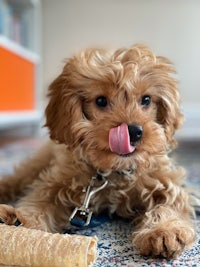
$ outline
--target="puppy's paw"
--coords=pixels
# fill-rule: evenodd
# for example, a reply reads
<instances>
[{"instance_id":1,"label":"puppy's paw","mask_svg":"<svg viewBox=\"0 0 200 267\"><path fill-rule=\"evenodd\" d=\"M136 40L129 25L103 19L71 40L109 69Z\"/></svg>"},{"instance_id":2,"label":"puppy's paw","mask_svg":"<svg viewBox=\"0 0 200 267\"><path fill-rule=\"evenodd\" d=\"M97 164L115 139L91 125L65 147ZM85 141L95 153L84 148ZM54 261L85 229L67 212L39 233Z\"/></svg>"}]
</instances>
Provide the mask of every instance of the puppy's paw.
<instances>
[{"instance_id":1,"label":"puppy's paw","mask_svg":"<svg viewBox=\"0 0 200 267\"><path fill-rule=\"evenodd\" d=\"M195 238L195 231L187 222L175 220L175 221L166 222L164 225L160 226L158 225L151 229L141 229L141 231L134 234L133 242L139 249L141 254L145 256L149 256L150 255L156 257L162 257L170 259L171 258L176 258L184 249L188 247L194 242Z\"/></svg>"},{"instance_id":2,"label":"puppy's paw","mask_svg":"<svg viewBox=\"0 0 200 267\"><path fill-rule=\"evenodd\" d=\"M13 207L8 205L0 204L0 223L4 223L8 225L20 226L19 225L29 228L47 231L47 226L45 222L45 221L42 220L42 215L36 213L34 214L29 210L22 208L16 208L16 209Z\"/></svg>"},{"instance_id":3,"label":"puppy's paw","mask_svg":"<svg viewBox=\"0 0 200 267\"><path fill-rule=\"evenodd\" d=\"M0 223L4 223L8 225L13 225L17 226L21 225L22 221L21 215L17 214L16 209L11 206L2 204L1 206L0 204Z\"/></svg>"}]
</instances>

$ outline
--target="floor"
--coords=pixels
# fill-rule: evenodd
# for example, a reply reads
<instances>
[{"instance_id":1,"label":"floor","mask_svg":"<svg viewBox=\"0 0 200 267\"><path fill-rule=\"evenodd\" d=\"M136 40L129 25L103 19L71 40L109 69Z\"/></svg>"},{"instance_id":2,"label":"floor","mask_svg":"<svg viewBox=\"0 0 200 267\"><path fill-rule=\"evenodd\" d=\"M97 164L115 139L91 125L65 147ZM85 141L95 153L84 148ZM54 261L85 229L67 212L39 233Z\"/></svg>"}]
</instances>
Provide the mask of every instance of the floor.
<instances>
[{"instance_id":1,"label":"floor","mask_svg":"<svg viewBox=\"0 0 200 267\"><path fill-rule=\"evenodd\" d=\"M95 227L78 231L77 234L92 235L97 235L99 240L98 245L98 250L99 254L94 267L116 267L120 266L137 267L144 267L148 266L155 267L159 267L163 266L168 267L174 266L191 267L200 267L200 225L199 216L197 218L197 240L192 248L188 251L184 253L176 260L154 259L145 257L141 257L138 253L132 246L130 236L131 238L132 226L126 222L119 220L112 221L107 218L102 218L98 219ZM2 137L0 140L0 176L4 174L13 172L13 166L34 152L41 145L44 140L44 137L8 138ZM188 175L187 185L188 189L196 198L197 202L200 201L200 142L181 142L176 150L171 154L178 164L182 165L186 168ZM196 204L197 216L200 215L200 205Z\"/></svg>"}]
</instances>

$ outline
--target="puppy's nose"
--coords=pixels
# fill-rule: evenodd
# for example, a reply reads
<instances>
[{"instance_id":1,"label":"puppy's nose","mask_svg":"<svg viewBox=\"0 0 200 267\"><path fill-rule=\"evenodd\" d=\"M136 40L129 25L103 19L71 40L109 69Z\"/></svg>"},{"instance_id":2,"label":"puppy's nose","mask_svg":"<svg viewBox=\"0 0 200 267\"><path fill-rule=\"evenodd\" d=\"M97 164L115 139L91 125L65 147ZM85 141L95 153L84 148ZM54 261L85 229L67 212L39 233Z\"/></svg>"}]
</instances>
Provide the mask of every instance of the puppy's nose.
<instances>
[{"instance_id":1,"label":"puppy's nose","mask_svg":"<svg viewBox=\"0 0 200 267\"><path fill-rule=\"evenodd\" d=\"M130 138L130 142L134 142L133 143L138 141L142 138L143 132L142 126L138 125L128 125L128 129Z\"/></svg>"}]
</instances>

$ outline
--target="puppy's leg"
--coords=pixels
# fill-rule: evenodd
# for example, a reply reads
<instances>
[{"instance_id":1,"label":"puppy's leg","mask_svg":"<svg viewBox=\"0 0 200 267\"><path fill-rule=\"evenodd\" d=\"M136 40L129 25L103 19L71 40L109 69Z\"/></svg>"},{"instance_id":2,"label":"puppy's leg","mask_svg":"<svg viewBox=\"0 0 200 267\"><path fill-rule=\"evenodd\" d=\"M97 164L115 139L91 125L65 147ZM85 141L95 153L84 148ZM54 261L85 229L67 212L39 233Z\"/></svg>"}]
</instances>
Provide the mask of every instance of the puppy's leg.
<instances>
[{"instance_id":1,"label":"puppy's leg","mask_svg":"<svg viewBox=\"0 0 200 267\"><path fill-rule=\"evenodd\" d=\"M160 205L156 205L155 208L147 212L142 219L142 220L133 236L133 242L139 249L141 254L144 255L161 256L167 258L174 258L178 256L184 249L190 246L193 242L195 238L195 232L189 217L189 206L179 210L178 205L174 206ZM185 201L183 197L182 199L183 203Z\"/></svg>"},{"instance_id":2,"label":"puppy's leg","mask_svg":"<svg viewBox=\"0 0 200 267\"><path fill-rule=\"evenodd\" d=\"M2 204L1 206L0 204L0 223L4 223L8 225L13 225L18 226L20 223L18 218L15 213L15 209L11 206Z\"/></svg>"},{"instance_id":3,"label":"puppy's leg","mask_svg":"<svg viewBox=\"0 0 200 267\"><path fill-rule=\"evenodd\" d=\"M0 223L4 223L8 225L13 225L17 226L21 225L28 228L36 229L45 231L50 232L62 232L67 226L70 213L71 215L70 209L68 210L63 206L57 206L50 203L42 203L40 206L39 200L38 202L32 203L28 202L24 205L20 205L16 208L9 205L3 205L5 204L0 205Z\"/></svg>"},{"instance_id":4,"label":"puppy's leg","mask_svg":"<svg viewBox=\"0 0 200 267\"><path fill-rule=\"evenodd\" d=\"M15 169L15 173L13 175L9 175L5 176L0 179L0 203L6 203L17 200L16 199L16 198L22 195L25 189L29 184L33 183L34 180L37 179L40 172L49 165L52 155L52 146L50 142L45 145L31 158L25 161Z\"/></svg>"},{"instance_id":5,"label":"puppy's leg","mask_svg":"<svg viewBox=\"0 0 200 267\"><path fill-rule=\"evenodd\" d=\"M0 205L0 223L4 223L8 225L13 225L17 226L21 225L28 228L36 229L45 231L50 232L61 232L66 228L68 221L69 215L63 206L59 214L60 207L53 206L49 203L49 207L46 203L46 207L37 205L40 203L31 204L26 202L26 206L21 206L16 208L9 205L3 205L5 204Z\"/></svg>"},{"instance_id":6,"label":"puppy's leg","mask_svg":"<svg viewBox=\"0 0 200 267\"><path fill-rule=\"evenodd\" d=\"M67 194L68 185L65 186L62 181L56 182L54 178L50 176L49 171L40 175L40 179L35 181L30 187L25 196L18 200L14 208L7 205L0 205L0 222L10 225L22 224L24 227L38 229L50 232L62 232L67 226L69 217L73 209L74 205L70 203L70 199L74 197ZM79 192L72 192L72 194L79 194Z\"/></svg>"},{"instance_id":7,"label":"puppy's leg","mask_svg":"<svg viewBox=\"0 0 200 267\"><path fill-rule=\"evenodd\" d=\"M4 223L8 225L13 225L17 226L21 225L28 228L40 229L41 230L47 231L49 230L46 225L41 219L44 215L41 210L33 209L34 208L28 210L27 207L19 208L15 208L9 205L5 205L3 204L1 205L0 206L0 223Z\"/></svg>"}]
</instances>

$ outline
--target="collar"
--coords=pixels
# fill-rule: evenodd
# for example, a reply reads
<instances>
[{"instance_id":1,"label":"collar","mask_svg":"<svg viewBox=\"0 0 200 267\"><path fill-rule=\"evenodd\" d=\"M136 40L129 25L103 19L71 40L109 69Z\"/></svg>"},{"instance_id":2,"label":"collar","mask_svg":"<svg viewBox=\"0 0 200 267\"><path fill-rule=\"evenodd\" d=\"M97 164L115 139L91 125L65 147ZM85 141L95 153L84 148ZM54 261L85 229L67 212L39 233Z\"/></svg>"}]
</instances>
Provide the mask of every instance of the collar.
<instances>
[{"instance_id":1,"label":"collar","mask_svg":"<svg viewBox=\"0 0 200 267\"><path fill-rule=\"evenodd\" d=\"M91 177L91 179L89 185L85 188L83 188L83 192L85 192L85 197L82 206L78 207L75 208L71 215L69 219L71 225L78 227L84 227L89 225L91 220L93 211L89 208L90 201L93 196L98 192L106 188L109 182L108 180L108 176L114 171L110 170L104 171L100 170L97 170L96 175ZM128 176L132 174L134 170L131 167L130 169L119 171L115 171L113 172L119 175L126 175Z\"/></svg>"},{"instance_id":2,"label":"collar","mask_svg":"<svg viewBox=\"0 0 200 267\"><path fill-rule=\"evenodd\" d=\"M90 201L93 196L94 195L101 190L102 190L106 187L108 183L108 179L101 173L97 171L96 175L91 177L91 178L90 182L88 186L82 190L85 194L84 202L83 202L82 206L78 207L75 208L70 217L69 220L71 224L72 225L78 227L84 227L89 225L90 223L93 211L89 208Z\"/></svg>"},{"instance_id":3,"label":"collar","mask_svg":"<svg viewBox=\"0 0 200 267\"><path fill-rule=\"evenodd\" d=\"M123 170L118 171L110 170L103 171L99 169L97 171L97 176L98 174L104 177L107 177L111 175L112 173L120 175L129 176L132 174L133 174L134 170L132 167L131 168Z\"/></svg>"}]
</instances>

